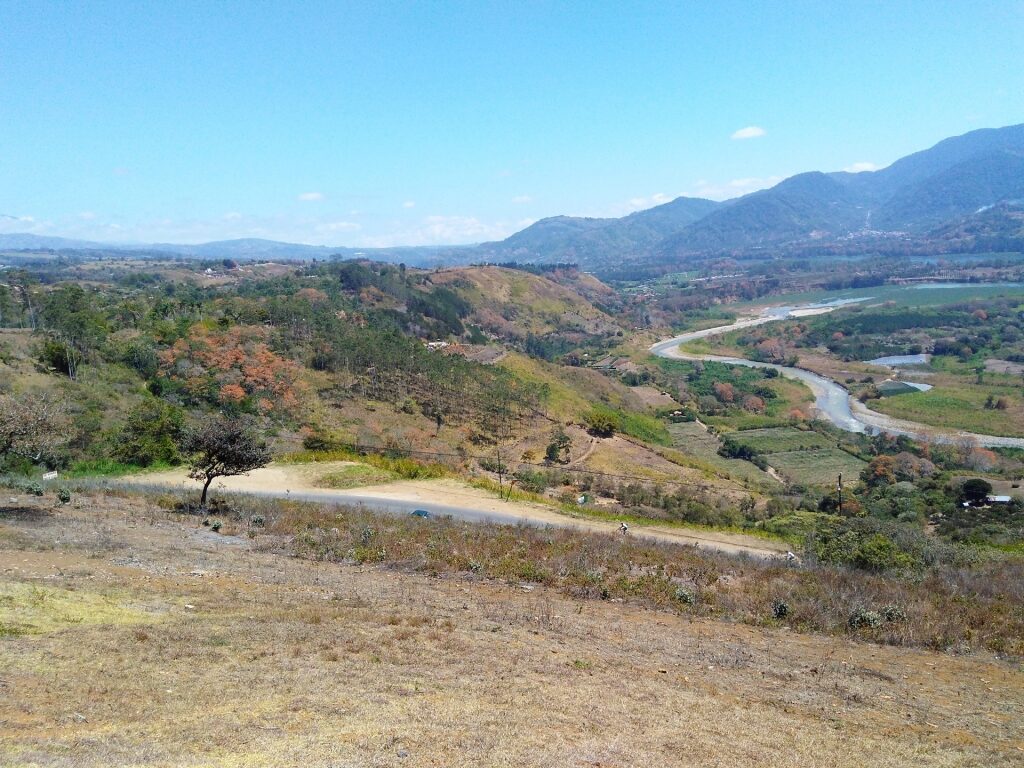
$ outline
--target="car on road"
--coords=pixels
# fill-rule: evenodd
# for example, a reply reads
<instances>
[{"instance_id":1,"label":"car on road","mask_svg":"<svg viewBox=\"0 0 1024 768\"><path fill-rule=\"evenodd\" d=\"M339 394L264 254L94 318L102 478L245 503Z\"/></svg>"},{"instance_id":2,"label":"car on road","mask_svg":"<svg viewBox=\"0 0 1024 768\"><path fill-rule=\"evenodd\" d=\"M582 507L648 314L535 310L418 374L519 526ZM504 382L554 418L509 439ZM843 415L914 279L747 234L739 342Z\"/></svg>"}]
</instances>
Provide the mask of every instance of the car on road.
<instances>
[{"instance_id":1,"label":"car on road","mask_svg":"<svg viewBox=\"0 0 1024 768\"><path fill-rule=\"evenodd\" d=\"M429 511L424 509L416 509L410 513L411 516L421 518L429 518L431 515Z\"/></svg>"}]
</instances>

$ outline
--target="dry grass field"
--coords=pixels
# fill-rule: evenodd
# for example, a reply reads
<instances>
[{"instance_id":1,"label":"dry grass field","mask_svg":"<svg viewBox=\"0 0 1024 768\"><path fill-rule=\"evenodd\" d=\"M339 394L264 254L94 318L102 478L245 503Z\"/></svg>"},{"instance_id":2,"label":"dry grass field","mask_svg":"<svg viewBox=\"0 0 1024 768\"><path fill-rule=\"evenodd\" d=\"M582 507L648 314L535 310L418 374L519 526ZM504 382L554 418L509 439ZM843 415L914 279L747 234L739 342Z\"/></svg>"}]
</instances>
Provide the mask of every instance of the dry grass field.
<instances>
[{"instance_id":1,"label":"dry grass field","mask_svg":"<svg viewBox=\"0 0 1024 768\"><path fill-rule=\"evenodd\" d=\"M308 561L275 553L261 541L213 533L136 497L82 496L65 508L23 499L0 512L0 764L7 766L670 766L1019 766L1024 760L1024 677L1018 665L983 654L956 656L669 614L612 601L574 600L546 587L454 577L436 578L381 568Z\"/></svg>"}]
</instances>

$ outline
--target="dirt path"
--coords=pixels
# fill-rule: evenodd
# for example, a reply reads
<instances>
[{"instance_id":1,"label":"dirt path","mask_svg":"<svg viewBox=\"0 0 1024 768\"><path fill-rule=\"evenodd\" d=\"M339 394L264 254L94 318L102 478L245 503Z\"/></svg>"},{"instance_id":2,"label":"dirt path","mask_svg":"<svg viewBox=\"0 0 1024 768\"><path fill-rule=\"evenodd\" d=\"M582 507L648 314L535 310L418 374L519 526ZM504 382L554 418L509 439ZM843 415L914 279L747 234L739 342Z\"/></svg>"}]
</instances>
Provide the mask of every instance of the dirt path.
<instances>
[{"instance_id":1,"label":"dirt path","mask_svg":"<svg viewBox=\"0 0 1024 768\"><path fill-rule=\"evenodd\" d=\"M246 475L216 480L211 491L230 492L331 504L361 504L381 511L404 513L423 508L433 513L476 522L485 521L542 526L572 527L593 532L617 533L617 522L572 517L540 504L501 500L486 492L452 479L428 480L410 480L343 490L330 489L317 485L317 478L352 462L293 465L272 465ZM653 524L631 527L632 535L673 543L698 546L734 554L744 554L757 557L774 557L786 551L784 543L738 534ZM197 490L200 483L188 478L184 469L127 476L121 480L127 485Z\"/></svg>"},{"instance_id":2,"label":"dirt path","mask_svg":"<svg viewBox=\"0 0 1024 768\"><path fill-rule=\"evenodd\" d=\"M589 445L583 454L565 465L566 469L581 465L591 456L598 445L599 442L597 438L591 437Z\"/></svg>"}]
</instances>

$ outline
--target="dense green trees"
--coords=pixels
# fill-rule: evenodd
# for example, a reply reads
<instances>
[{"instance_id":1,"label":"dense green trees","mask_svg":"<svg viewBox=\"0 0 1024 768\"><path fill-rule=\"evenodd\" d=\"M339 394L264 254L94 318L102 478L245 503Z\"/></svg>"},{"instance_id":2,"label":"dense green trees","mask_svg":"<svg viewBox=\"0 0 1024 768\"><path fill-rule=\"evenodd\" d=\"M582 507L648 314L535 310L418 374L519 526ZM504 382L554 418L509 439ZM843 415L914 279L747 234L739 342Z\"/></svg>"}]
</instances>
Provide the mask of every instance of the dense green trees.
<instances>
[{"instance_id":1,"label":"dense green trees","mask_svg":"<svg viewBox=\"0 0 1024 768\"><path fill-rule=\"evenodd\" d=\"M44 360L52 366L66 374L73 380L77 378L80 366L92 356L105 338L108 328L107 322L98 308L99 303L79 285L63 285L46 294L41 316L43 326L47 334L42 353Z\"/></svg>"},{"instance_id":2,"label":"dense green trees","mask_svg":"<svg viewBox=\"0 0 1024 768\"><path fill-rule=\"evenodd\" d=\"M185 424L185 414L182 409L164 401L152 397L146 399L129 413L125 424L118 435L113 452L115 458L125 463L145 467L155 463L178 464L181 460L179 444L184 434Z\"/></svg>"}]
</instances>

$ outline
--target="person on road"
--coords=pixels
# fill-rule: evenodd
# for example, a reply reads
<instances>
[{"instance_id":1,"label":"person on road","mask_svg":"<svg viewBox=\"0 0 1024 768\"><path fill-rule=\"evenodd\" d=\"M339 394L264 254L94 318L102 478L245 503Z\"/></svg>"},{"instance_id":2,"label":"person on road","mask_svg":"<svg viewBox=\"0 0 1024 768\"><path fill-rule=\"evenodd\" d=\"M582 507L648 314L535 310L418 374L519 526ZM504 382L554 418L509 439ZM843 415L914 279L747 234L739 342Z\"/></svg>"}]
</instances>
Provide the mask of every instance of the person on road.
<instances>
[{"instance_id":1,"label":"person on road","mask_svg":"<svg viewBox=\"0 0 1024 768\"><path fill-rule=\"evenodd\" d=\"M628 531L629 531L628 525L624 522L620 522L619 531L624 535L628 535Z\"/></svg>"}]
</instances>

